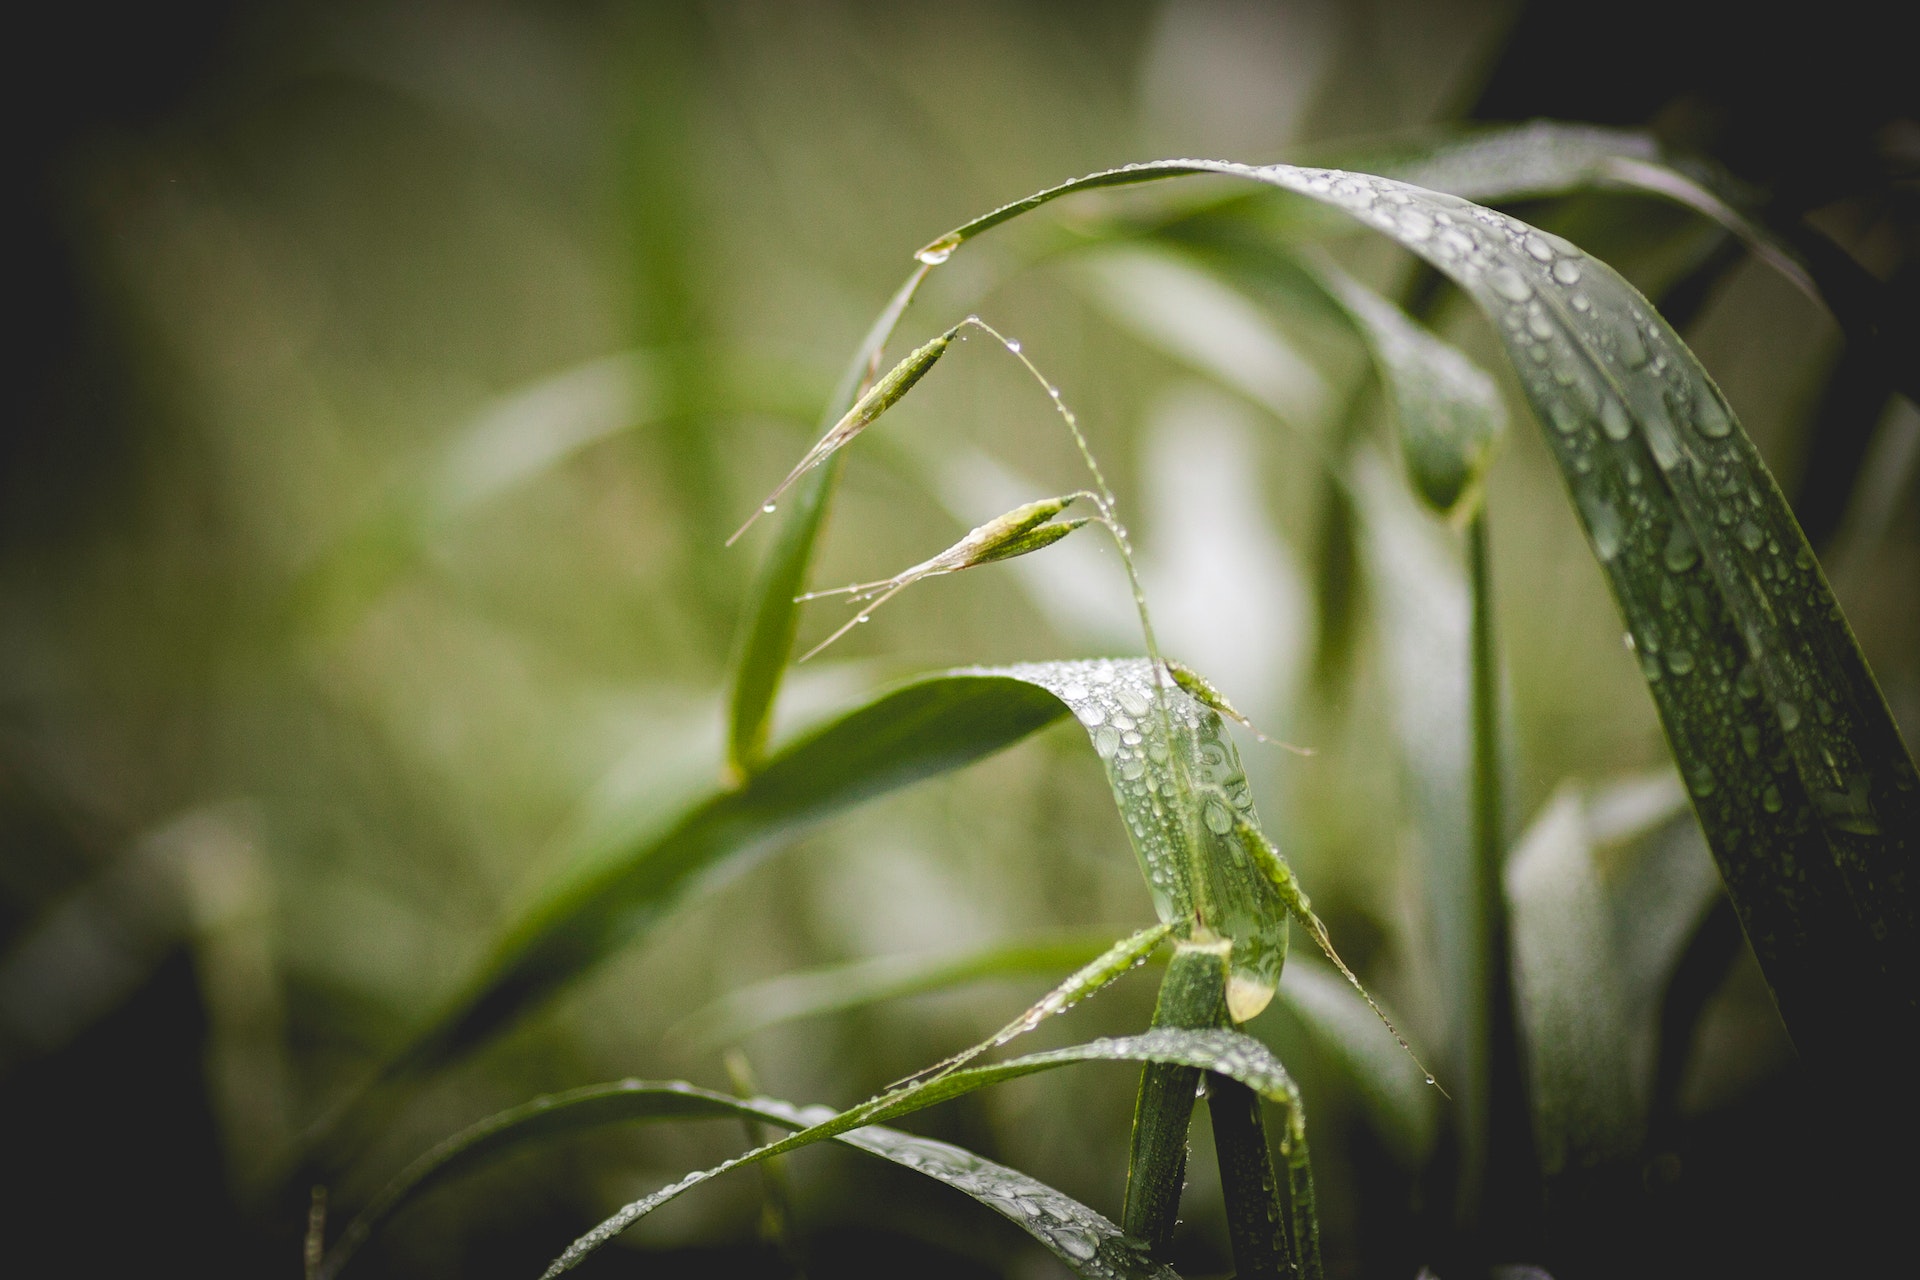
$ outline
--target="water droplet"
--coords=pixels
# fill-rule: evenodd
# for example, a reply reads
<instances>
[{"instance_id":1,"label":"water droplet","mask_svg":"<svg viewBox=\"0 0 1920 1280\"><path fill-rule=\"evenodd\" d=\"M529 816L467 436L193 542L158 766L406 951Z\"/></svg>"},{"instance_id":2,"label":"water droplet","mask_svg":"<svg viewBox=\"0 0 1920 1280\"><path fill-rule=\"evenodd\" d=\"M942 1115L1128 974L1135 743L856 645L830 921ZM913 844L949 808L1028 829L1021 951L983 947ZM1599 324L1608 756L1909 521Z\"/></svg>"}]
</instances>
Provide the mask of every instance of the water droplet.
<instances>
[{"instance_id":1,"label":"water droplet","mask_svg":"<svg viewBox=\"0 0 1920 1280\"><path fill-rule=\"evenodd\" d=\"M1731 419L1720 403L1719 398L1710 389L1702 388L1697 395L1693 420L1700 432L1707 437L1717 439L1726 437L1732 430Z\"/></svg>"},{"instance_id":2,"label":"water droplet","mask_svg":"<svg viewBox=\"0 0 1920 1280\"><path fill-rule=\"evenodd\" d=\"M1563 399L1555 399L1548 405L1548 415L1554 428L1565 435L1571 435L1579 431L1582 421L1575 407Z\"/></svg>"},{"instance_id":3,"label":"water droplet","mask_svg":"<svg viewBox=\"0 0 1920 1280\"><path fill-rule=\"evenodd\" d=\"M1646 365L1651 357L1636 325L1625 325L1618 330L1620 352L1623 363L1630 369L1637 369Z\"/></svg>"},{"instance_id":4,"label":"water droplet","mask_svg":"<svg viewBox=\"0 0 1920 1280\"><path fill-rule=\"evenodd\" d=\"M1685 525L1677 523L1672 528L1663 555L1663 561L1670 572L1681 573L1690 570L1699 560L1698 546Z\"/></svg>"},{"instance_id":5,"label":"water droplet","mask_svg":"<svg viewBox=\"0 0 1920 1280\"><path fill-rule=\"evenodd\" d=\"M1777 703L1776 712L1783 731L1792 732L1801 722L1801 714L1796 705L1789 701L1782 700Z\"/></svg>"},{"instance_id":6,"label":"water droplet","mask_svg":"<svg viewBox=\"0 0 1920 1280\"><path fill-rule=\"evenodd\" d=\"M1227 808L1216 800L1210 798L1203 807L1203 818L1208 828L1215 833L1223 835L1232 829L1233 819Z\"/></svg>"},{"instance_id":7,"label":"water droplet","mask_svg":"<svg viewBox=\"0 0 1920 1280\"><path fill-rule=\"evenodd\" d=\"M1711 768L1703 764L1690 771L1688 775L1688 786L1695 796L1704 797L1711 795L1715 788L1716 780Z\"/></svg>"},{"instance_id":8,"label":"water droplet","mask_svg":"<svg viewBox=\"0 0 1920 1280\"><path fill-rule=\"evenodd\" d=\"M1513 302L1526 302L1532 295L1532 289L1523 276L1511 266L1501 265L1488 274L1488 284L1498 296Z\"/></svg>"},{"instance_id":9,"label":"water droplet","mask_svg":"<svg viewBox=\"0 0 1920 1280\"><path fill-rule=\"evenodd\" d=\"M1663 397L1655 396L1646 402L1641 421L1647 444L1658 466L1665 472L1677 465L1683 456L1681 447Z\"/></svg>"},{"instance_id":10,"label":"water droplet","mask_svg":"<svg viewBox=\"0 0 1920 1280\"><path fill-rule=\"evenodd\" d=\"M1769 785L1763 793L1761 800L1763 808L1769 813L1779 813L1783 807L1783 798L1777 787Z\"/></svg>"},{"instance_id":11,"label":"water droplet","mask_svg":"<svg viewBox=\"0 0 1920 1280\"><path fill-rule=\"evenodd\" d=\"M1589 311L1591 306L1590 300L1584 293L1576 292L1570 296L1569 304L1577 312L1585 313Z\"/></svg>"},{"instance_id":12,"label":"water droplet","mask_svg":"<svg viewBox=\"0 0 1920 1280\"><path fill-rule=\"evenodd\" d=\"M1743 520L1737 528L1736 536L1743 546L1750 551L1758 551L1766 539L1761 530L1750 521Z\"/></svg>"},{"instance_id":13,"label":"water droplet","mask_svg":"<svg viewBox=\"0 0 1920 1280\"><path fill-rule=\"evenodd\" d=\"M960 242L956 236L949 235L935 241L916 252L915 257L919 262L929 266L938 265L945 262Z\"/></svg>"},{"instance_id":14,"label":"water droplet","mask_svg":"<svg viewBox=\"0 0 1920 1280\"><path fill-rule=\"evenodd\" d=\"M1152 709L1148 694L1130 684L1121 686L1116 695L1122 706L1129 714L1137 717L1146 715Z\"/></svg>"},{"instance_id":15,"label":"water droplet","mask_svg":"<svg viewBox=\"0 0 1920 1280\"><path fill-rule=\"evenodd\" d=\"M1743 751L1750 758L1758 758L1760 743L1759 729L1753 725L1749 724L1740 726L1739 735Z\"/></svg>"},{"instance_id":16,"label":"water droplet","mask_svg":"<svg viewBox=\"0 0 1920 1280\"><path fill-rule=\"evenodd\" d=\"M1579 505L1586 517L1589 531L1596 553L1603 562L1610 562L1621 549L1623 528L1617 509L1603 499L1583 495Z\"/></svg>"},{"instance_id":17,"label":"water droplet","mask_svg":"<svg viewBox=\"0 0 1920 1280\"><path fill-rule=\"evenodd\" d=\"M1578 283L1582 275L1582 270L1579 264L1569 259L1560 259L1553 264L1551 271L1554 279L1561 284L1569 286ZM1584 295L1575 295L1575 304L1577 309L1586 310L1585 306L1581 305L1585 300Z\"/></svg>"},{"instance_id":18,"label":"water droplet","mask_svg":"<svg viewBox=\"0 0 1920 1280\"><path fill-rule=\"evenodd\" d=\"M1022 343L1016 339L1008 339L1005 343L1006 348L1011 352L1017 355L1022 352Z\"/></svg>"},{"instance_id":19,"label":"water droplet","mask_svg":"<svg viewBox=\"0 0 1920 1280\"><path fill-rule=\"evenodd\" d=\"M1551 339L1556 332L1553 325L1541 309L1530 308L1526 320L1526 327L1534 337L1543 341Z\"/></svg>"},{"instance_id":20,"label":"water droplet","mask_svg":"<svg viewBox=\"0 0 1920 1280\"><path fill-rule=\"evenodd\" d=\"M772 514L777 510L777 505L774 501L769 501L764 503L761 509L764 514Z\"/></svg>"},{"instance_id":21,"label":"water droplet","mask_svg":"<svg viewBox=\"0 0 1920 1280\"><path fill-rule=\"evenodd\" d=\"M1751 699L1758 696L1760 690L1757 672L1753 664L1749 663L1742 667L1735 680L1736 691L1745 699Z\"/></svg>"},{"instance_id":22,"label":"water droplet","mask_svg":"<svg viewBox=\"0 0 1920 1280\"><path fill-rule=\"evenodd\" d=\"M1098 704L1086 703L1075 708L1075 713L1082 723L1091 728L1101 725L1105 719L1105 712Z\"/></svg>"},{"instance_id":23,"label":"water droplet","mask_svg":"<svg viewBox=\"0 0 1920 1280\"><path fill-rule=\"evenodd\" d=\"M1111 758L1118 751L1120 744L1119 734L1109 726L1102 725L1092 734L1094 749L1103 758Z\"/></svg>"},{"instance_id":24,"label":"water droplet","mask_svg":"<svg viewBox=\"0 0 1920 1280\"><path fill-rule=\"evenodd\" d=\"M856 624L864 624L870 621L870 614L866 613L860 613L854 620Z\"/></svg>"},{"instance_id":25,"label":"water droplet","mask_svg":"<svg viewBox=\"0 0 1920 1280\"><path fill-rule=\"evenodd\" d=\"M1523 241L1523 247L1528 254L1543 263L1551 262L1555 257L1552 247L1539 234L1528 234Z\"/></svg>"},{"instance_id":26,"label":"water droplet","mask_svg":"<svg viewBox=\"0 0 1920 1280\"><path fill-rule=\"evenodd\" d=\"M1667 657L1668 668L1676 675L1686 675L1694 670L1695 662L1690 652L1683 650L1673 650Z\"/></svg>"},{"instance_id":27,"label":"water droplet","mask_svg":"<svg viewBox=\"0 0 1920 1280\"><path fill-rule=\"evenodd\" d=\"M1602 430L1607 437L1616 441L1625 441L1631 433L1631 421L1623 405L1617 400L1611 397L1605 397L1601 403L1599 413Z\"/></svg>"}]
</instances>

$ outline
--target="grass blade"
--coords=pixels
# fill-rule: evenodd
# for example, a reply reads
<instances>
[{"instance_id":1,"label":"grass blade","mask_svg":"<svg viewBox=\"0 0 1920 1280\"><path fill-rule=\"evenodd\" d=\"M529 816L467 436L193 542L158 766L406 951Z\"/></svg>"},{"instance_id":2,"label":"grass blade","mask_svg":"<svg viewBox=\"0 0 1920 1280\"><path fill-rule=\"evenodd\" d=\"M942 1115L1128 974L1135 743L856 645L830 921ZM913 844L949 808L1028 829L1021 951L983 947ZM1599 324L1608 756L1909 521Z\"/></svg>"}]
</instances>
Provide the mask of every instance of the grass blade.
<instances>
[{"instance_id":1,"label":"grass blade","mask_svg":"<svg viewBox=\"0 0 1920 1280\"><path fill-rule=\"evenodd\" d=\"M1633 1151L1638 1145L1644 1106L1625 1051L1631 1037L1623 984L1593 980L1614 970L1607 899L1586 833L1578 794L1564 787L1521 839L1505 872L1506 893L1511 906L1515 990L1521 1020L1536 1144L1542 1171L1551 1178L1571 1166L1586 1166Z\"/></svg>"},{"instance_id":2,"label":"grass blade","mask_svg":"<svg viewBox=\"0 0 1920 1280\"><path fill-rule=\"evenodd\" d=\"M728 764L735 779L748 777L762 762L775 702L797 630L798 616L794 598L804 591L807 572L841 464L837 456L797 481L786 497L786 516L754 582L733 666L734 680L729 709ZM911 273L868 332L822 417L821 431L831 428L877 376L881 352L931 266L924 263Z\"/></svg>"},{"instance_id":3,"label":"grass blade","mask_svg":"<svg viewBox=\"0 0 1920 1280\"><path fill-rule=\"evenodd\" d=\"M1586 792L1564 785L1521 838L1507 864L1505 886L1512 924L1513 969L1542 1169L1550 1176L1638 1150L1647 1123L1664 994L1682 953L1719 896L1719 884L1694 828L1672 823L1685 804L1684 791L1670 774ZM1594 974L1612 974L1613 980L1596 985Z\"/></svg>"},{"instance_id":4,"label":"grass blade","mask_svg":"<svg viewBox=\"0 0 1920 1280\"><path fill-rule=\"evenodd\" d=\"M1231 1077L1285 1110L1287 1121L1281 1149L1291 1166L1305 1167L1307 1158L1303 1114L1296 1086L1277 1059L1260 1043L1231 1030L1181 1031L1161 1029L1130 1037L1098 1040L1079 1046L1033 1054L1002 1063L955 1072L881 1096L776 1142L687 1177L627 1206L575 1242L547 1269L547 1278L564 1273L647 1214L711 1177L870 1125L883 1123L987 1086L1068 1065L1094 1061L1157 1062L1192 1067Z\"/></svg>"},{"instance_id":5,"label":"grass blade","mask_svg":"<svg viewBox=\"0 0 1920 1280\"><path fill-rule=\"evenodd\" d=\"M766 1098L740 1099L684 1083L628 1080L544 1097L486 1119L437 1146L401 1173L352 1222L315 1272L315 1280L332 1280L395 1215L427 1193L462 1174L539 1141L623 1123L736 1117L792 1130L804 1129L834 1114L823 1108L804 1109ZM836 1134L833 1140L883 1158L955 1187L1023 1228L1078 1275L1174 1280L1174 1272L1153 1263L1104 1216L1033 1178L954 1146L876 1126Z\"/></svg>"},{"instance_id":6,"label":"grass blade","mask_svg":"<svg viewBox=\"0 0 1920 1280\"><path fill-rule=\"evenodd\" d=\"M1122 1223L1127 1233L1143 1240L1155 1254L1163 1254L1171 1241L1185 1179L1188 1134L1200 1071L1187 1065L1155 1062L1142 1067L1134 1111ZM1183 943L1176 951L1161 985L1152 1022L1154 1028L1209 1029L1224 1025L1228 945Z\"/></svg>"},{"instance_id":7,"label":"grass blade","mask_svg":"<svg viewBox=\"0 0 1920 1280\"><path fill-rule=\"evenodd\" d=\"M751 855L845 807L910 783L956 769L1021 739L1061 717L1062 705L1025 682L985 675L961 674L924 679L893 691L782 748L747 781L697 805L657 838L546 899L506 936L482 976L403 1060L411 1069L431 1069L477 1044L653 925L689 888L724 862Z\"/></svg>"},{"instance_id":8,"label":"grass blade","mask_svg":"<svg viewBox=\"0 0 1920 1280\"><path fill-rule=\"evenodd\" d=\"M1158 688L1148 660L1134 659L1016 665L991 671L1035 683L1061 699L1081 722L1107 772L1111 789L1161 920L1181 925L1198 917L1209 930L1233 943L1227 1005L1236 1023L1247 1020L1265 1006L1277 985L1287 946L1287 908L1272 884L1248 866L1231 837L1237 820L1255 821L1251 792L1236 749L1218 714L1179 688ZM1154 704L1162 697L1179 741L1170 745Z\"/></svg>"}]
</instances>

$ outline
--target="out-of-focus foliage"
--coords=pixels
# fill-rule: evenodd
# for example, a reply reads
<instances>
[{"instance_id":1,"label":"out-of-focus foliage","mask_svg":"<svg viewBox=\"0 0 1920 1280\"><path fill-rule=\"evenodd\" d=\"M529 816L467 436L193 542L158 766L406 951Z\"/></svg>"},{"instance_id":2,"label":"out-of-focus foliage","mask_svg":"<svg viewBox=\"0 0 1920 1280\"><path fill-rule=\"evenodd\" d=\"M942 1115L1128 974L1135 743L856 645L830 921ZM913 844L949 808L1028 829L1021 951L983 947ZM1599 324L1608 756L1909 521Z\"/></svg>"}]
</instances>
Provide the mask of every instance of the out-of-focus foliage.
<instances>
[{"instance_id":1,"label":"out-of-focus foliage","mask_svg":"<svg viewBox=\"0 0 1920 1280\"><path fill-rule=\"evenodd\" d=\"M138 1249L68 1240L67 1270L191 1256L213 1271L294 1267L296 1235L274 1187L300 1137L446 1005L525 905L661 831L721 778L726 670L760 543L721 544L806 447L845 357L929 235L1062 176L1162 154L1309 161L1349 139L1540 114L1642 127L1730 166L1797 250L1846 255L1894 301L1864 344L1707 218L1636 193L1588 192L1514 207L1623 270L1695 348L1792 498L1909 741L1920 724L1920 417L1886 366L1912 328L1919 110L1895 91L1871 32L1808 38L1856 84L1834 104L1739 67L1760 35L1720 30L1672 55L1506 5L1278 3L413 7L372 2L183 18L171 44L136 19L52 53L18 249L31 268L0 485L0 1135L32 1178L21 1270L114 1200ZM1122 497L1166 651L1207 674L1265 730L1317 748L1310 760L1246 745L1251 786L1347 956L1444 1062L1449 1038L1417 849L1464 800L1465 603L1453 549L1384 461L1330 498L1328 462L1393 420L1360 344L1311 287L1277 274L1229 291L1144 249L1074 252L1084 230L1226 198L1205 190L1091 195L982 241L935 274L902 323L896 355L976 309L1024 344L1072 400ZM1486 479L1510 710L1514 905L1580 899L1590 937L1529 923L1515 938L1523 1005L1553 965L1613 963L1609 1002L1560 1011L1568 1044L1529 1046L1530 1066L1628 1096L1628 1135L1567 1109L1536 1117L1536 1140L1563 1168L1541 1257L1630 1249L1672 1227L1694 1240L1792 1198L1762 1174L1803 1081L1755 968L1714 898L1706 853L1646 795L1602 781L1668 766L1651 702L1538 433L1511 430ZM1066 727L970 770L857 810L699 894L632 951L394 1115L336 1201L357 1204L433 1140L537 1092L626 1075L723 1082L716 1055L666 1030L746 984L823 962L948 955L1073 930L1127 932L1153 915L1098 770ZM847 460L815 583L877 579L1013 504L1082 483L1070 442L1014 364L982 341L957 346ZM1111 552L1078 537L1015 565L924 583L786 682L774 746L907 671L1138 651L1125 581ZM1446 1190L1410 1186L1432 1137L1390 1072L1328 1034L1347 1014L1313 972L1253 1028L1282 1051L1312 1109L1328 1254L1335 1268L1405 1276L1432 1253ZM737 1125L564 1145L425 1201L362 1260L373 1273L531 1275L604 1211L740 1149ZM768 1093L843 1106L989 1032L1048 983L1000 981L753 1032L744 1045ZM1033 1246L901 1177L798 1162L795 1207L823 1275L841 1259L994 1271L1033 1265ZM1113 1073L978 1094L918 1121L1116 1215L1129 1085ZM751 1239L758 1188L746 1177L692 1195L623 1240L691 1269L780 1263ZM1488 369L1524 415L1491 333L1380 241L1341 235L1326 244L1342 276L1389 293ZM1218 1187L1196 1160L1181 1268L1221 1270ZM1136 979L1076 1012L1075 1040L1144 1027L1152 1001ZM1622 1241L1582 1236L1615 1208L1635 1225ZM1625 1038L1606 1061L1551 1051ZM1722 1238L1709 1259L1768 1257ZM1681 957L1665 992L1648 955ZM803 645L838 622L803 612Z\"/></svg>"}]
</instances>

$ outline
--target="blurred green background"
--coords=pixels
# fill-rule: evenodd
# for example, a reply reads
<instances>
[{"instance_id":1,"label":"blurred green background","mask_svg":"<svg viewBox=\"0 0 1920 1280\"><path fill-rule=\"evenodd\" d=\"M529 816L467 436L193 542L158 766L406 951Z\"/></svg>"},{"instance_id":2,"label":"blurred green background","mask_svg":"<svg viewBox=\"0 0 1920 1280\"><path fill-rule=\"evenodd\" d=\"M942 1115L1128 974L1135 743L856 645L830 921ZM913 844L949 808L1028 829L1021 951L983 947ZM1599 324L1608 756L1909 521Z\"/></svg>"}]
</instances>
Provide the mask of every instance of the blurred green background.
<instances>
[{"instance_id":1,"label":"blurred green background","mask_svg":"<svg viewBox=\"0 0 1920 1280\"><path fill-rule=\"evenodd\" d=\"M764 531L721 542L805 448L834 377L921 243L984 209L1092 168L1169 155L1308 160L1347 140L1540 115L1650 128L1754 183L1777 220L1808 219L1902 297L1913 296L1920 114L1885 33L1842 6L1813 32L1718 28L1677 6L1629 4L1584 24L1541 4L1200 0L1162 4L204 5L164 14L81 4L16 49L15 335L0 480L0 1148L23 1185L7 1211L19 1259L89 1274L180 1259L207 1273L290 1274L298 1251L269 1190L291 1143L429 1015L536 890L658 825L719 774L726 663ZM1255 325L1134 253L1072 251L1077 226L1191 197L1159 190L1074 201L935 273L901 333L914 343L974 310L1019 339L1077 410L1123 499L1164 643L1311 759L1244 744L1260 806L1351 959L1431 1046L1447 1035L1428 1019L1390 680L1374 630L1331 634L1328 593L1356 569L1327 564L1314 460L1363 367L1356 347L1307 322ZM659 931L398 1116L364 1175L373 1180L460 1124L543 1090L630 1074L725 1085L717 1053L672 1029L729 990L809 964L1140 926L1152 915L1098 768L1069 726L973 769L867 807L701 894ZM1793 497L1910 742L1920 721L1920 418L1818 307L1703 221L1640 197L1606 194L1516 210L1564 220L1675 316ZM1654 715L1553 467L1518 404L1490 501L1510 691L1515 832L1569 779L1602 781L1665 767ZM1084 483L1047 404L1014 363L978 341L954 353L850 460L817 581L890 575L1015 501ZM1030 562L917 587L793 677L779 733L915 670L1138 650L1113 554L1077 540ZM363 1263L411 1275L532 1274L598 1212L739 1145L719 1126L602 1137L517 1161L426 1204ZM1043 1276L1048 1259L949 1194L833 1154L798 1162L800 1219L825 1264ZM843 1105L993 1029L1046 986L989 984L756 1033L743 1046L767 1093ZM1114 1211L1133 1079L1118 1069L1021 1084L932 1112L925 1125ZM1261 1023L1307 1087L1336 1272L1412 1275L1407 1187L1331 1062L1280 1013ZM1709 1169L1748 1150L1700 1138L1791 1096L1792 1053L1744 956L1712 994L1679 1096ZM747 1177L686 1199L627 1240L666 1261L780 1267L751 1240L760 1186ZM1135 978L1041 1036L1080 1039L1143 1024L1152 984ZM1350 236L1331 249L1350 270L1384 286L1406 266L1384 243ZM1437 523L1399 543L1447 601L1447 541ZM1440 327L1511 384L1478 319L1443 307ZM1196 1167L1195 1266L1227 1266ZM1155 321L1177 313L1209 340L1182 360ZM807 646L845 616L829 603L804 615Z\"/></svg>"}]
</instances>

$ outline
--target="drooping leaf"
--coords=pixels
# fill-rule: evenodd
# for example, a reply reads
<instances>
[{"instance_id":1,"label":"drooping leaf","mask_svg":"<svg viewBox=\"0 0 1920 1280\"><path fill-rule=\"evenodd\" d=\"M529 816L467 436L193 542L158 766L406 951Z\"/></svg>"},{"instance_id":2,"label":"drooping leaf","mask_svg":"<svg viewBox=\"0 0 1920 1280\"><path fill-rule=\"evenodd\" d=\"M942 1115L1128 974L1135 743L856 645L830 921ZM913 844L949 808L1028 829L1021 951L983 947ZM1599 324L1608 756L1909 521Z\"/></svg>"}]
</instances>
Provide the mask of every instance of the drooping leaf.
<instances>
[{"instance_id":1,"label":"drooping leaf","mask_svg":"<svg viewBox=\"0 0 1920 1280\"><path fill-rule=\"evenodd\" d=\"M1648 684L1728 889L1801 1053L1835 1076L1869 1063L1879 1086L1920 1022L1920 933L1913 870L1920 806L1913 762L1786 502L1716 387L1678 337L1619 275L1566 242L1464 200L1393 181L1337 171L1182 160L1113 169L1049 189L975 219L935 242L949 253L973 236L1053 199L1087 189L1203 172L1247 178L1323 203L1389 235L1453 280L1493 320L1573 495L1575 508L1639 646Z\"/></svg>"},{"instance_id":2,"label":"drooping leaf","mask_svg":"<svg viewBox=\"0 0 1920 1280\"><path fill-rule=\"evenodd\" d=\"M1237 1022L1254 1016L1272 996L1286 952L1287 924L1286 904L1232 835L1237 820L1255 822L1251 792L1236 750L1218 715L1175 685L1160 686L1147 659L1024 664L990 670L1044 687L1067 705L1085 728L1103 765L1160 918L1171 923L1194 919L1233 944L1227 1004Z\"/></svg>"},{"instance_id":3,"label":"drooping leaf","mask_svg":"<svg viewBox=\"0 0 1920 1280\"><path fill-rule=\"evenodd\" d=\"M548 1278L564 1273L647 1214L700 1183L738 1168L870 1125L883 1123L987 1086L1066 1065L1094 1061L1160 1062L1192 1067L1231 1077L1286 1111L1280 1151L1291 1167L1307 1167L1304 1119L1296 1087L1278 1060L1260 1043L1232 1031L1178 1031L1162 1029L1130 1037L1099 1040L1083 1045L1029 1055L1002 1063L960 1071L881 1096L781 1140L766 1145L707 1170L697 1171L624 1208L575 1241L547 1270Z\"/></svg>"},{"instance_id":4,"label":"drooping leaf","mask_svg":"<svg viewBox=\"0 0 1920 1280\"><path fill-rule=\"evenodd\" d=\"M465 1172L539 1141L623 1123L739 1117L796 1131L820 1124L835 1114L827 1108L801 1108L771 1099L740 1099L684 1083L629 1080L546 1096L484 1120L435 1147L401 1173L352 1222L317 1270L314 1280L332 1280L388 1221L423 1195ZM1029 1176L955 1146L875 1125L836 1134L833 1140L909 1168L955 1188L1020 1226L1077 1274L1107 1280L1118 1277L1176 1280L1173 1271L1152 1261L1141 1248L1098 1212Z\"/></svg>"}]
</instances>

